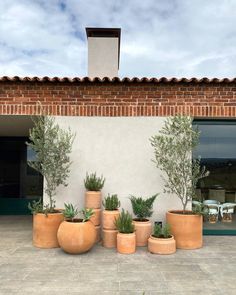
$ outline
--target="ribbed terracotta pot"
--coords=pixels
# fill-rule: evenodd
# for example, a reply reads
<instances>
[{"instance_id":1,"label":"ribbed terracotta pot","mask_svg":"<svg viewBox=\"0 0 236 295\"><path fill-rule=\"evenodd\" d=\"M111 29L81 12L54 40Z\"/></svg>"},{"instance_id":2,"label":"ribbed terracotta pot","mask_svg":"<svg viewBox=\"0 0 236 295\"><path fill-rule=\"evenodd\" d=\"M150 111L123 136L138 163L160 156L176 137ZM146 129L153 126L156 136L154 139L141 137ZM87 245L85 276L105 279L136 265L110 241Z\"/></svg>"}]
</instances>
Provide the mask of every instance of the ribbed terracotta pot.
<instances>
[{"instance_id":1,"label":"ribbed terracotta pot","mask_svg":"<svg viewBox=\"0 0 236 295\"><path fill-rule=\"evenodd\" d=\"M101 226L99 225L97 226L95 226L96 234L96 238L95 242L97 243L101 241Z\"/></svg>"},{"instance_id":2,"label":"ribbed terracotta pot","mask_svg":"<svg viewBox=\"0 0 236 295\"><path fill-rule=\"evenodd\" d=\"M169 238L158 238L151 236L150 237L148 240L148 251L154 254L160 254L165 255L172 254L176 252L176 244L175 240L173 236Z\"/></svg>"},{"instance_id":3,"label":"ribbed terracotta pot","mask_svg":"<svg viewBox=\"0 0 236 295\"><path fill-rule=\"evenodd\" d=\"M135 225L136 241L136 246L147 246L148 242L148 238L150 237L152 229L152 226L151 221L148 220L144 221L138 221L134 219L133 221L134 227Z\"/></svg>"},{"instance_id":4,"label":"ribbed terracotta pot","mask_svg":"<svg viewBox=\"0 0 236 295\"><path fill-rule=\"evenodd\" d=\"M33 245L36 247L49 249L50 248L55 248L59 247L59 246L57 238L57 232L60 225L63 221L64 217L62 213L50 213L46 215L42 213L38 213L33 215Z\"/></svg>"},{"instance_id":5,"label":"ribbed terracotta pot","mask_svg":"<svg viewBox=\"0 0 236 295\"><path fill-rule=\"evenodd\" d=\"M94 224L91 221L81 222L82 221L80 218L79 222L73 222L65 221L60 224L57 235L59 245L64 251L70 254L78 254L86 252L92 248L95 242L96 238L96 232Z\"/></svg>"},{"instance_id":6,"label":"ribbed terracotta pot","mask_svg":"<svg viewBox=\"0 0 236 295\"><path fill-rule=\"evenodd\" d=\"M103 246L107 248L115 248L117 245L117 235L118 231L117 230L103 229Z\"/></svg>"},{"instance_id":7,"label":"ribbed terracotta pot","mask_svg":"<svg viewBox=\"0 0 236 295\"><path fill-rule=\"evenodd\" d=\"M101 221L101 209L93 209L93 211L94 213L90 219L91 222L96 226L100 225Z\"/></svg>"},{"instance_id":8,"label":"ribbed terracotta pot","mask_svg":"<svg viewBox=\"0 0 236 295\"><path fill-rule=\"evenodd\" d=\"M101 196L101 192L99 191L86 191L85 196L85 207L88 208L92 208L96 209L101 208L101 201L102 197Z\"/></svg>"},{"instance_id":9,"label":"ribbed terracotta pot","mask_svg":"<svg viewBox=\"0 0 236 295\"><path fill-rule=\"evenodd\" d=\"M122 254L130 254L135 253L136 249L136 234L134 233L124 234L126 233L119 233L118 231L117 238L117 251Z\"/></svg>"},{"instance_id":10,"label":"ribbed terracotta pot","mask_svg":"<svg viewBox=\"0 0 236 295\"><path fill-rule=\"evenodd\" d=\"M103 210L103 214L102 212L103 218L103 228L106 229L115 230L116 228L115 224L115 220L119 217L120 213L119 210L113 210L111 211L107 210Z\"/></svg>"},{"instance_id":11,"label":"ribbed terracotta pot","mask_svg":"<svg viewBox=\"0 0 236 295\"><path fill-rule=\"evenodd\" d=\"M170 211L166 213L166 221L169 225L170 223L171 231L171 232L174 237L176 241L176 247L180 249L194 249L201 248L203 244L202 230L203 228L203 221L202 216L193 214L191 214L191 211L186 211L190 214L181 214L182 211L178 210L174 210L176 211Z\"/></svg>"}]
</instances>

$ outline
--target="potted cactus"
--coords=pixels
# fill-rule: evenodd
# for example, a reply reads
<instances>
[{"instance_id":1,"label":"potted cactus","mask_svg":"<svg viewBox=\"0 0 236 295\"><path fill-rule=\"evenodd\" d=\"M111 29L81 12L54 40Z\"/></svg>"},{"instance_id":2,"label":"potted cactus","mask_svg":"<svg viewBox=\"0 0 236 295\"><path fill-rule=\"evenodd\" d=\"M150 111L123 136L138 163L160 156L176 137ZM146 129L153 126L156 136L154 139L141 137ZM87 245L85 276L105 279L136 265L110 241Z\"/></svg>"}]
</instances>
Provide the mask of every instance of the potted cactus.
<instances>
[{"instance_id":1,"label":"potted cactus","mask_svg":"<svg viewBox=\"0 0 236 295\"><path fill-rule=\"evenodd\" d=\"M117 195L115 194L112 195L108 194L108 195L102 202L105 209L104 211L103 209L103 246L109 248L116 247L117 237L117 232L118 232L115 225L115 221L119 216L119 212L118 208L120 207L120 202Z\"/></svg>"},{"instance_id":2,"label":"potted cactus","mask_svg":"<svg viewBox=\"0 0 236 295\"><path fill-rule=\"evenodd\" d=\"M146 246L149 238L151 234L152 227L152 223L151 222L148 218L152 216L153 212L153 204L158 194L157 194L145 199L141 197L130 196L130 200L132 205L133 213L137 217L133 219L133 223L135 228L136 234L136 245L139 246Z\"/></svg>"},{"instance_id":3,"label":"potted cactus","mask_svg":"<svg viewBox=\"0 0 236 295\"><path fill-rule=\"evenodd\" d=\"M89 220L93 214L93 209L85 209L81 210L82 218L77 217L79 212L77 208L71 204L65 204L65 210L64 208L63 213L65 220L60 224L57 235L59 245L64 251L70 254L78 254L86 252L92 248L95 242L96 238L96 232L94 224Z\"/></svg>"},{"instance_id":4,"label":"potted cactus","mask_svg":"<svg viewBox=\"0 0 236 295\"><path fill-rule=\"evenodd\" d=\"M115 224L118 231L117 238L117 251L122 254L130 254L135 253L136 249L136 236L134 226L132 222L132 217L127 210L125 212L123 208L118 218L116 219Z\"/></svg>"},{"instance_id":5,"label":"potted cactus","mask_svg":"<svg viewBox=\"0 0 236 295\"><path fill-rule=\"evenodd\" d=\"M149 237L148 242L148 251L154 254L172 254L176 252L176 243L174 238L171 234L170 225L166 223L162 228L160 224L156 224L154 227L153 234Z\"/></svg>"},{"instance_id":6,"label":"potted cactus","mask_svg":"<svg viewBox=\"0 0 236 295\"><path fill-rule=\"evenodd\" d=\"M59 127L54 118L49 116L40 116L36 118L31 118L34 122L34 127L30 130L29 141L27 144L35 153L36 157L36 161L28 161L28 165L40 173L41 173L44 178L44 191L48 199L48 203L41 200L31 202L28 206L33 216L33 245L42 248L51 248L58 247L57 234L58 227L64 218L60 210L56 209L56 202L55 197L57 192L57 188L59 185L68 186L66 181L69 175L71 162L69 155L71 153L73 141L75 136L70 130L65 130Z\"/></svg>"}]
</instances>

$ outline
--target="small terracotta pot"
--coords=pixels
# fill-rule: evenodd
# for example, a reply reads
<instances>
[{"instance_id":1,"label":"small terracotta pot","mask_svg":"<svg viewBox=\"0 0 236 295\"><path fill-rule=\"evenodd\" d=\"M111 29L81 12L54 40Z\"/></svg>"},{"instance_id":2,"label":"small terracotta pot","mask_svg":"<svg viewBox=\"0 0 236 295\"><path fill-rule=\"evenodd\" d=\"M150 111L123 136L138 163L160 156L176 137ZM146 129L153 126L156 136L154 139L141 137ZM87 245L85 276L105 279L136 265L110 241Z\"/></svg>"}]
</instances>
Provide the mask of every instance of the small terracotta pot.
<instances>
[{"instance_id":1,"label":"small terracotta pot","mask_svg":"<svg viewBox=\"0 0 236 295\"><path fill-rule=\"evenodd\" d=\"M81 221L83 220L77 220L81 222L71 222L67 221L62 222L58 230L57 236L60 247L66 252L70 254L78 254L86 252L92 248L95 242L96 238L96 232L94 224L90 221L82 222Z\"/></svg>"},{"instance_id":2,"label":"small terracotta pot","mask_svg":"<svg viewBox=\"0 0 236 295\"><path fill-rule=\"evenodd\" d=\"M86 191L85 196L85 207L87 208L91 208L96 209L101 208L101 192L99 191Z\"/></svg>"},{"instance_id":3,"label":"small terracotta pot","mask_svg":"<svg viewBox=\"0 0 236 295\"><path fill-rule=\"evenodd\" d=\"M100 225L101 221L101 209L93 209L94 213L90 219L91 222L96 226Z\"/></svg>"},{"instance_id":4,"label":"small terracotta pot","mask_svg":"<svg viewBox=\"0 0 236 295\"><path fill-rule=\"evenodd\" d=\"M148 240L148 251L154 254L162 254L166 255L175 253L176 251L176 244L175 240L173 236L170 238L158 238L151 236L150 237Z\"/></svg>"},{"instance_id":5,"label":"small terracotta pot","mask_svg":"<svg viewBox=\"0 0 236 295\"><path fill-rule=\"evenodd\" d=\"M135 225L136 241L136 246L147 246L148 242L148 238L150 237L152 229L152 226L151 221L148 220L144 221L138 221L134 219L133 221L134 227Z\"/></svg>"},{"instance_id":6,"label":"small terracotta pot","mask_svg":"<svg viewBox=\"0 0 236 295\"><path fill-rule=\"evenodd\" d=\"M136 234L134 233L124 234L126 233L119 233L118 231L117 238L117 251L122 254L130 254L135 253L136 249Z\"/></svg>"},{"instance_id":7,"label":"small terracotta pot","mask_svg":"<svg viewBox=\"0 0 236 295\"><path fill-rule=\"evenodd\" d=\"M119 217L120 213L119 210L113 210L111 211L107 210L103 210L103 228L106 229L115 230L116 228L115 224L115 220Z\"/></svg>"},{"instance_id":8,"label":"small terracotta pot","mask_svg":"<svg viewBox=\"0 0 236 295\"><path fill-rule=\"evenodd\" d=\"M59 247L59 246L57 238L57 232L60 225L63 222L64 218L62 213L50 213L46 215L42 213L38 213L33 215L33 245L36 247L49 249L50 248L55 248Z\"/></svg>"},{"instance_id":9,"label":"small terracotta pot","mask_svg":"<svg viewBox=\"0 0 236 295\"><path fill-rule=\"evenodd\" d=\"M103 246L107 248L115 248L117 245L117 235L118 231L117 230L103 229Z\"/></svg>"},{"instance_id":10,"label":"small terracotta pot","mask_svg":"<svg viewBox=\"0 0 236 295\"><path fill-rule=\"evenodd\" d=\"M193 214L192 215L190 210L186 212L190 214L180 214L184 211L176 210L174 211L170 211L166 213L166 220L169 225L170 223L171 231L171 232L174 237L176 241L176 247L180 249L194 249L201 248L203 244L202 229L203 225L203 221L202 216Z\"/></svg>"},{"instance_id":11,"label":"small terracotta pot","mask_svg":"<svg viewBox=\"0 0 236 295\"><path fill-rule=\"evenodd\" d=\"M94 242L99 243L101 240L101 226L99 225L97 226L95 226L96 234L96 241Z\"/></svg>"}]
</instances>

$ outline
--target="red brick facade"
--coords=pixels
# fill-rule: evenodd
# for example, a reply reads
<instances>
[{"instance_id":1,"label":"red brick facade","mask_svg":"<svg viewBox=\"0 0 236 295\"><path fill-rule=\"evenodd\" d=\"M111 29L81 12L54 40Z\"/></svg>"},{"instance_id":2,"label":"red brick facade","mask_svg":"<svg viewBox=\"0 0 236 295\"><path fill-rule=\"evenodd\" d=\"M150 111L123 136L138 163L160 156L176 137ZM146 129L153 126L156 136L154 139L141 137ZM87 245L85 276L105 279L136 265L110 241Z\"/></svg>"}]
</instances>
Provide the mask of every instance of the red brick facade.
<instances>
[{"instance_id":1,"label":"red brick facade","mask_svg":"<svg viewBox=\"0 0 236 295\"><path fill-rule=\"evenodd\" d=\"M162 81L154 82L146 80L137 82L135 81L116 81L110 82L106 81L102 82L96 81L91 82L87 81L75 81L71 82L61 81L44 81L38 82L33 80L27 81L23 81L0 79L0 115L24 115L39 114L40 108L37 104L39 100L47 113L54 115L83 116L167 116L177 114L182 114L191 115L195 117L222 117L227 118L236 117L236 80L216 82L213 80L209 82L205 82L200 80L190 81Z\"/></svg>"}]
</instances>

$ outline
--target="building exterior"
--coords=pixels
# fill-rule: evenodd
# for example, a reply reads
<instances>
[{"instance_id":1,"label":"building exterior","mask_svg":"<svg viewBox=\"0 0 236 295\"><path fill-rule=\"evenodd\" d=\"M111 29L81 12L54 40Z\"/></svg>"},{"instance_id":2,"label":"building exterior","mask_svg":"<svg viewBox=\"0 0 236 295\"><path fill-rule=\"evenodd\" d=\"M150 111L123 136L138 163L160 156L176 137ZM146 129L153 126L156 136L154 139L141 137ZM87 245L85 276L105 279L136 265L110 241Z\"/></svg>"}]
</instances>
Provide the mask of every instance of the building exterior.
<instances>
[{"instance_id":1,"label":"building exterior","mask_svg":"<svg viewBox=\"0 0 236 295\"><path fill-rule=\"evenodd\" d=\"M81 78L17 77L0 77L0 139L4 142L18 138L23 142L28 135L28 130L33 126L29 116L40 114L39 101L48 114L56 117L57 122L64 127L69 127L76 133L76 137L73 148L71 173L68 187L58 189L57 206L62 206L66 201L78 204L80 208L84 205L84 189L83 182L86 172L96 172L105 176L106 181L103 193L116 193L120 196L122 207L130 209L130 202L128 198L129 194L147 196L160 193L155 205L154 220L164 220L165 212L169 209L179 208L180 204L176 197L164 195L161 174L152 162L153 151L148 139L161 128L166 117L178 114L190 115L200 122L207 122L213 127L217 121L219 133L226 134L222 128L226 124L233 126L236 115L236 79L202 79L150 78L123 78L113 77L117 70L118 75L120 34L115 30L115 35L109 31L109 37L105 36L106 30L102 29L102 37L96 32L96 40L93 39L92 28L88 32L89 44L93 47L89 52L89 60L96 57L93 41L97 44L101 41L97 39L105 38L106 47L111 45L110 61L115 60L111 71L105 62L105 68L100 71L100 78L93 74L93 65L90 66L90 77ZM21 183L21 200L34 197L42 191L42 180L39 175L35 175L25 164L31 152L25 150L21 159L18 168L20 172L18 178ZM1 214L19 212L19 207L25 205L16 205L17 200L9 197L2 207ZM236 130L232 127L226 141L232 147L235 138ZM231 202L235 201L236 185L232 184L228 189ZM4 173L9 175L6 171L0 175L0 188L4 186ZM6 146L0 162L4 163L6 150L10 149ZM232 159L231 176L226 177L234 177L234 163ZM234 153L226 151L227 157L233 159ZM4 198L3 188L0 192L0 203ZM27 198L27 191L35 191L31 195ZM7 156L12 160L13 152ZM107 72L109 77L102 78ZM104 59L101 53L98 58ZM96 64L102 64L100 59Z\"/></svg>"}]
</instances>

